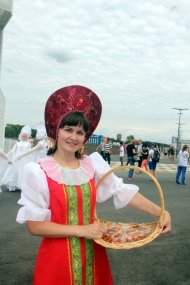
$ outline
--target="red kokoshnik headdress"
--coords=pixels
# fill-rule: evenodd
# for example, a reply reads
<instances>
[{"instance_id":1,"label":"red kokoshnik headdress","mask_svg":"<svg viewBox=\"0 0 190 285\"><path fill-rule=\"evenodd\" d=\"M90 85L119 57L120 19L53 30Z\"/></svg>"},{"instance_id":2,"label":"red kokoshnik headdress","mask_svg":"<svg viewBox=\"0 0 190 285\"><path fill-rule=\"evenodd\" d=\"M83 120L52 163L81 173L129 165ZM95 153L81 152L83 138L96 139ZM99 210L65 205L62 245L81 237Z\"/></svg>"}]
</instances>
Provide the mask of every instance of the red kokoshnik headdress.
<instances>
[{"instance_id":1,"label":"red kokoshnik headdress","mask_svg":"<svg viewBox=\"0 0 190 285\"><path fill-rule=\"evenodd\" d=\"M85 87L77 85L72 85L59 89L52 94L49 98L46 103L45 110L45 122L47 134L48 137L56 140L62 119L68 114L72 112L80 112L85 115L88 120L89 124L89 129L86 133L86 140L89 138L96 128L99 122L101 116L102 110L102 106L99 97L91 90Z\"/></svg>"}]
</instances>

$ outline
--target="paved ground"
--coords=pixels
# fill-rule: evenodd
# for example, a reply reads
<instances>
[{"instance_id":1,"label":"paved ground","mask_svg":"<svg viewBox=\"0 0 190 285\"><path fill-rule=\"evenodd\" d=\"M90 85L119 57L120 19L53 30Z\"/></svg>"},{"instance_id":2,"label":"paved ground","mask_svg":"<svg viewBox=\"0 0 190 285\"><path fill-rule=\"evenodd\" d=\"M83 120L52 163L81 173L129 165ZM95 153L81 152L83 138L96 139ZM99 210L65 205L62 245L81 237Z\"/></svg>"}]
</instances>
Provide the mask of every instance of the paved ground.
<instances>
[{"instance_id":1,"label":"paved ground","mask_svg":"<svg viewBox=\"0 0 190 285\"><path fill-rule=\"evenodd\" d=\"M172 216L173 224L172 232L167 236L158 238L151 243L140 248L128 250L108 250L108 254L112 270L115 285L175 285L181 285L190 284L190 224L189 220L190 212L190 172L187 173L187 186L183 187L174 183L175 179L175 173L169 164L164 170L158 172L158 178L163 190L166 205ZM20 196L20 192L8 192L5 188L0 195L0 285L31 285L36 253L40 242L40 238L30 236L26 230L24 225L20 225L15 222L15 218L19 207L16 203ZM146 220L152 221L152 218L143 215L127 207L121 210L113 210L113 205L111 200L98 205L97 213L99 217L110 220L114 220L124 222L140 222ZM143 174L135 174L133 183L139 185L141 192L155 202L159 202L158 195L153 182L149 181L147 177ZM124 171L121 175L126 183L127 171ZM117 165L116 158L112 165ZM162 161L165 165L167 161ZM176 170L176 165L172 163L175 167Z\"/></svg>"}]
</instances>

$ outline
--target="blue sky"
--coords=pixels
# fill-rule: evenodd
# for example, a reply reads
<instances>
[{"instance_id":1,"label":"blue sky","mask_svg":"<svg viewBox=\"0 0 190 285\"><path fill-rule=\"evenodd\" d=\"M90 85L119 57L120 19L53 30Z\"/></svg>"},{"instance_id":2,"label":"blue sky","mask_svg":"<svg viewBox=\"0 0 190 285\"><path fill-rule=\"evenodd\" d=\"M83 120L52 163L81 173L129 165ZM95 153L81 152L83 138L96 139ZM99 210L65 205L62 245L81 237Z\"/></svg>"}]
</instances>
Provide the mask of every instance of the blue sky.
<instances>
[{"instance_id":1,"label":"blue sky","mask_svg":"<svg viewBox=\"0 0 190 285\"><path fill-rule=\"evenodd\" d=\"M1 73L1 86L6 98L5 123L29 124L33 129L43 118L44 106L47 99L54 91L64 86L75 84L83 85L93 90L101 98L103 109L101 121L95 133L115 137L117 133L121 133L124 141L128 135L133 135L138 139L169 143L171 142L171 137L177 135L178 111L171 108L189 108L189 111L184 111L181 120L181 135L183 139L190 139L190 98L190 2L185 0L172 1L166 0L138 0L134 1L126 0L74 0L70 1L62 0L35 0L31 1L19 0L13 0L13 16L4 30Z\"/></svg>"}]
</instances>

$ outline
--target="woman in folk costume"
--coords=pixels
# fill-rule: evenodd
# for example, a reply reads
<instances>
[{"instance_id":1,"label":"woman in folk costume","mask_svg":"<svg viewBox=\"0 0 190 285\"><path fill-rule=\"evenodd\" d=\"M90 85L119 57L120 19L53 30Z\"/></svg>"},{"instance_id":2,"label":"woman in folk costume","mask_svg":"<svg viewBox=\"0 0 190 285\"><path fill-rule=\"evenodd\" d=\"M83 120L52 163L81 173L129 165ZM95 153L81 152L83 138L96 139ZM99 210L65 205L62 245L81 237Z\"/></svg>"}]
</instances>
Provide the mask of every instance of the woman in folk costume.
<instances>
[{"instance_id":1,"label":"woman in folk costume","mask_svg":"<svg viewBox=\"0 0 190 285\"><path fill-rule=\"evenodd\" d=\"M19 135L18 140L11 150L7 153L7 156L13 161L15 161L18 157L27 152L31 149L31 144L29 140L31 136L31 128L28 126L24 126L21 130Z\"/></svg>"},{"instance_id":2,"label":"woman in folk costume","mask_svg":"<svg viewBox=\"0 0 190 285\"><path fill-rule=\"evenodd\" d=\"M19 160L22 160L24 165L27 162L39 162L39 160L43 158L47 155L48 147L48 142L46 130L45 125L43 122L39 122L36 127L37 133L36 131L35 145L36 146L32 147L30 151L20 157Z\"/></svg>"},{"instance_id":3,"label":"woman in folk costume","mask_svg":"<svg viewBox=\"0 0 190 285\"><path fill-rule=\"evenodd\" d=\"M41 122L37 125L36 129L37 129L36 137L37 145L31 148L27 151L22 154L21 153L14 162L14 168L16 169L17 173L16 187L21 190L22 190L22 184L23 170L26 164L30 162L39 162L39 160L47 155L48 147L47 136L45 126L45 124Z\"/></svg>"},{"instance_id":4,"label":"woman in folk costume","mask_svg":"<svg viewBox=\"0 0 190 285\"><path fill-rule=\"evenodd\" d=\"M86 87L75 85L59 89L49 97L45 109L45 122L48 137L54 141L54 146L49 151L49 156L41 160L39 164L30 163L24 168L21 198L18 203L22 205L16 218L19 223L26 223L31 234L43 237L37 258L34 275L34 285L80 285L109 285L113 284L110 268L105 249L93 241L93 239L101 238L105 232L105 228L101 224L93 223L96 202L103 202L112 196L116 208L120 208L128 204L132 207L145 211L152 215L159 216L161 208L138 193L138 186L124 184L120 178L112 174L106 183L102 185L97 194L95 188L99 179L111 168L97 152L88 156L79 154L83 144L95 130L101 117L101 103L97 95ZM170 215L166 210L163 224L164 228L163 233L171 231Z\"/></svg>"},{"instance_id":5,"label":"woman in folk costume","mask_svg":"<svg viewBox=\"0 0 190 285\"><path fill-rule=\"evenodd\" d=\"M36 139L37 143L36 148L39 149L36 156L36 162L40 161L39 160L47 155L48 147L48 142L46 130L45 125L43 122L41 122L37 124L36 129L37 130L36 135Z\"/></svg>"},{"instance_id":6,"label":"woman in folk costume","mask_svg":"<svg viewBox=\"0 0 190 285\"><path fill-rule=\"evenodd\" d=\"M18 140L11 150L6 154L13 163L12 166L12 172L10 176L10 180L8 184L8 187L9 191L14 191L18 188L19 182L19 176L18 171L19 163L17 163L18 158L27 153L31 148L31 144L29 140L31 136L31 128L27 125L22 128L18 138Z\"/></svg>"},{"instance_id":7,"label":"woman in folk costume","mask_svg":"<svg viewBox=\"0 0 190 285\"><path fill-rule=\"evenodd\" d=\"M6 185L9 182L11 170L12 168L12 162L9 158L4 152L1 148L0 151L0 188L2 185ZM1 191L1 187L0 189Z\"/></svg>"}]
</instances>

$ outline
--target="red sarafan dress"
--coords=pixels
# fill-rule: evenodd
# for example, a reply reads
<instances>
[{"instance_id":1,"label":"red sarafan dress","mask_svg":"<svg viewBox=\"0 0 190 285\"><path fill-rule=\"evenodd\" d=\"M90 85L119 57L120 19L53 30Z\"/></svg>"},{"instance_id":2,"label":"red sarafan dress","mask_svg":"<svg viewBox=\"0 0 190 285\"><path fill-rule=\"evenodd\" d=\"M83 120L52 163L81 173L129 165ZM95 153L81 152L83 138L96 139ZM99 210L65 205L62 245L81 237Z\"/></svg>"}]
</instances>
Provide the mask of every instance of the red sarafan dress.
<instances>
[{"instance_id":1,"label":"red sarafan dress","mask_svg":"<svg viewBox=\"0 0 190 285\"><path fill-rule=\"evenodd\" d=\"M89 239L72 237L73 238L44 238L40 247L35 268L34 281L34 285L83 285L94 284L98 285L113 284L109 265L105 249ZM51 221L56 223L68 225L81 225L88 224L93 222L96 197L96 193L93 179L89 181L89 183L78 186L71 186L61 185L47 177L50 194Z\"/></svg>"},{"instance_id":2,"label":"red sarafan dress","mask_svg":"<svg viewBox=\"0 0 190 285\"><path fill-rule=\"evenodd\" d=\"M29 221L50 221L64 225L86 225L93 222L96 202L102 202L112 197L116 208L124 207L133 197L138 192L138 187L131 184L124 184L121 178L114 175L110 175L109 179L101 186L97 193L95 187L103 174L110 170L110 167L97 152L80 160L80 167L77 169L67 169L62 167L50 156L41 160L40 164L32 162L26 165L23 174L23 179L21 197L18 203L22 205L17 215L17 222L22 223ZM90 239L74 237L66 237L64 238L43 238L37 257L34 273L34 278L33 285L113 285L110 268L105 249Z\"/></svg>"}]
</instances>

